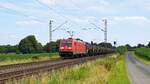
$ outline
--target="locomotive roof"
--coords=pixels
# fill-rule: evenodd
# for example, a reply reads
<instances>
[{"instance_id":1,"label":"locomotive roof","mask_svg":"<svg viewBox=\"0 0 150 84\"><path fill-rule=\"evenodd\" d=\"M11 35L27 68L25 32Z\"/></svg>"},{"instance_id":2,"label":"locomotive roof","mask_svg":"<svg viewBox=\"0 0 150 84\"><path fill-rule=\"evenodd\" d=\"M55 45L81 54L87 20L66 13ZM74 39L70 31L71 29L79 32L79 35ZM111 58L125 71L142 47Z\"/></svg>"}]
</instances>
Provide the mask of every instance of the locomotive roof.
<instances>
[{"instance_id":1,"label":"locomotive roof","mask_svg":"<svg viewBox=\"0 0 150 84\"><path fill-rule=\"evenodd\" d=\"M66 39L61 39L64 40L74 40L80 42L84 42L84 41L80 39L68 38Z\"/></svg>"}]
</instances>

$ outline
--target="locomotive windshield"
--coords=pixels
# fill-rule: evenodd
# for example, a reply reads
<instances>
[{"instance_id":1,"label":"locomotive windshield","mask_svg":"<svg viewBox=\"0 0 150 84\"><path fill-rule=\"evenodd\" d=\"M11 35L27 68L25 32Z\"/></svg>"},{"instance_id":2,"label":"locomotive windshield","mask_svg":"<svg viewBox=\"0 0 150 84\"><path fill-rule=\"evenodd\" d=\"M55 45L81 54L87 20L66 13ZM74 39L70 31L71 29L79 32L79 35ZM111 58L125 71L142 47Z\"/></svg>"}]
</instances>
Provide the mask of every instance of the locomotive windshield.
<instances>
[{"instance_id":1,"label":"locomotive windshield","mask_svg":"<svg viewBox=\"0 0 150 84\"><path fill-rule=\"evenodd\" d=\"M72 42L70 41L66 41L68 40L64 41L66 40L62 41L61 46L65 46L70 47L72 46Z\"/></svg>"}]
</instances>

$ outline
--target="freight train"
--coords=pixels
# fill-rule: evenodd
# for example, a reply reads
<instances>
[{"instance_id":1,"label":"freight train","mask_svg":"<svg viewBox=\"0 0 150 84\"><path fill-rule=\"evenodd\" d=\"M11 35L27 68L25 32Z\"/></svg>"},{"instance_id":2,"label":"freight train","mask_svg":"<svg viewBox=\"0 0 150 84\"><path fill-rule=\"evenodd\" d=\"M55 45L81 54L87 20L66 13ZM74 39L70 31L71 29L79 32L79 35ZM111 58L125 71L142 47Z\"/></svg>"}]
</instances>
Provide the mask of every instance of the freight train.
<instances>
[{"instance_id":1,"label":"freight train","mask_svg":"<svg viewBox=\"0 0 150 84\"><path fill-rule=\"evenodd\" d=\"M81 40L74 39L72 38L67 38L69 39L64 39L60 40L59 51L59 53L62 58L74 58L78 57L93 56L112 53L116 50L109 48L103 48L98 46L91 43L92 44L83 41Z\"/></svg>"}]
</instances>

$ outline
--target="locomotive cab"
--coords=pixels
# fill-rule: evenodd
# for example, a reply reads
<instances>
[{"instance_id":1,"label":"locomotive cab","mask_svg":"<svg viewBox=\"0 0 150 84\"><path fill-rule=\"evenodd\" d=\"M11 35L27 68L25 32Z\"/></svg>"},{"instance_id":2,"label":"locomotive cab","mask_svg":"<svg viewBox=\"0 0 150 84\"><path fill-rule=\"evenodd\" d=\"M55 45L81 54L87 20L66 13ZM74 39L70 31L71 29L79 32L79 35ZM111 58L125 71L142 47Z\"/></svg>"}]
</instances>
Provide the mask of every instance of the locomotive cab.
<instances>
[{"instance_id":1,"label":"locomotive cab","mask_svg":"<svg viewBox=\"0 0 150 84\"><path fill-rule=\"evenodd\" d=\"M60 51L65 52L69 51L70 53L72 50L72 40L62 40L60 43Z\"/></svg>"},{"instance_id":2,"label":"locomotive cab","mask_svg":"<svg viewBox=\"0 0 150 84\"><path fill-rule=\"evenodd\" d=\"M70 39L64 39L60 41L60 45L59 50L60 53L59 53L61 57L67 58L65 57L71 57L73 55L72 42L73 41L70 37Z\"/></svg>"},{"instance_id":3,"label":"locomotive cab","mask_svg":"<svg viewBox=\"0 0 150 84\"><path fill-rule=\"evenodd\" d=\"M84 55L85 53L86 55L86 46L84 42L82 41L71 38L67 38L69 39L64 39L60 41L59 53L61 57L65 58L69 58L80 57Z\"/></svg>"}]
</instances>

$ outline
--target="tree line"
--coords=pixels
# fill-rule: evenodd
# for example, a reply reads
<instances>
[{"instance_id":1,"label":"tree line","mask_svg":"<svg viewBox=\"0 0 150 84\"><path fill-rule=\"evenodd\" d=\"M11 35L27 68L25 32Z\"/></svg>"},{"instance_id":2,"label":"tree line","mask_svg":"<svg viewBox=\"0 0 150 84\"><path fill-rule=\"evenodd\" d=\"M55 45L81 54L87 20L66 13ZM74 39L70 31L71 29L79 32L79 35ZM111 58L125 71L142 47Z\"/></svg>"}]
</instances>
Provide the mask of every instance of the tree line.
<instances>
[{"instance_id":1,"label":"tree line","mask_svg":"<svg viewBox=\"0 0 150 84\"><path fill-rule=\"evenodd\" d=\"M150 48L150 42L146 45L140 43L136 45L138 46L132 46L128 44L124 45L126 46L128 50L134 50L136 48Z\"/></svg>"},{"instance_id":2,"label":"tree line","mask_svg":"<svg viewBox=\"0 0 150 84\"><path fill-rule=\"evenodd\" d=\"M20 54L20 53L24 54L37 53L43 53L58 52L59 50L59 41L61 40L54 41L50 43L48 43L45 45L43 45L37 41L34 35L30 35L26 37L19 42L19 44L13 46L11 45L0 45L0 53L15 53ZM124 46L128 47L126 48L129 50L137 48L140 48L145 47L150 48L150 41L147 45L141 44L136 45L138 46L133 46L133 47L128 44ZM103 43L103 42L98 44L96 43L91 42L91 44L101 46L99 47L112 48L116 48L110 43Z\"/></svg>"},{"instance_id":3,"label":"tree line","mask_svg":"<svg viewBox=\"0 0 150 84\"><path fill-rule=\"evenodd\" d=\"M15 53L20 54L20 53L24 54L37 53L47 53L54 52L58 52L59 42L59 40L55 42L47 43L47 44L43 46L42 44L37 41L34 35L30 35L26 37L19 42L19 44L13 46L11 45L1 45L0 48L0 53Z\"/></svg>"},{"instance_id":4,"label":"tree line","mask_svg":"<svg viewBox=\"0 0 150 84\"><path fill-rule=\"evenodd\" d=\"M19 42L19 44L13 46L11 45L1 45L0 48L0 53L7 53L5 54L10 53L24 54L39 53L43 53L58 52L59 50L59 41L61 40L54 41L50 43L47 43L47 44L43 46L42 44L37 41L34 35L30 35L26 37ZM93 45L97 45L101 47L106 47L111 48L114 47L110 44L112 43L103 43L95 44L97 43L92 43Z\"/></svg>"}]
</instances>

